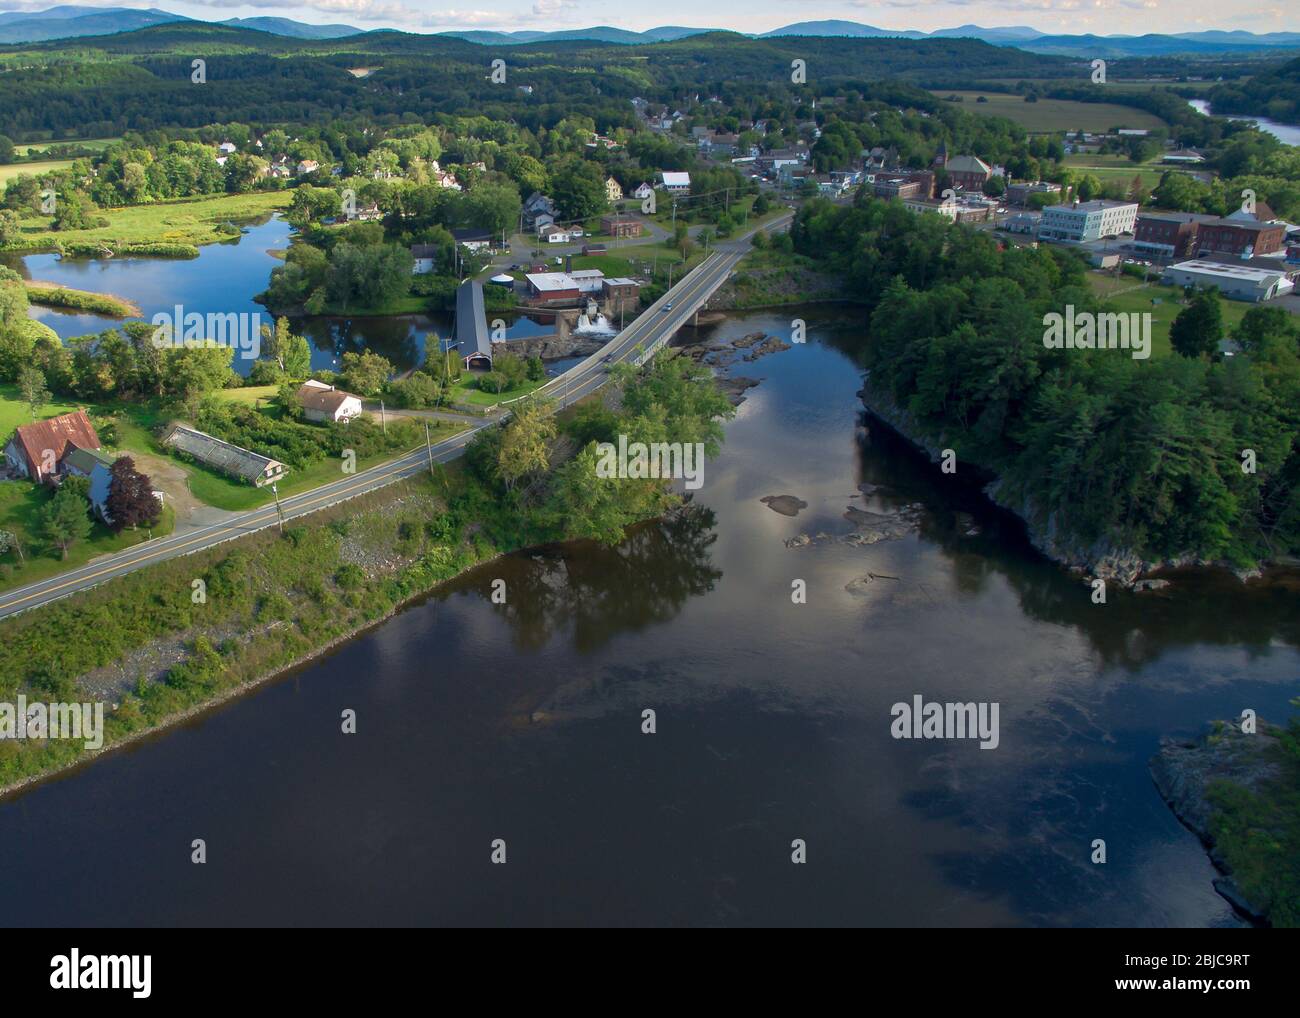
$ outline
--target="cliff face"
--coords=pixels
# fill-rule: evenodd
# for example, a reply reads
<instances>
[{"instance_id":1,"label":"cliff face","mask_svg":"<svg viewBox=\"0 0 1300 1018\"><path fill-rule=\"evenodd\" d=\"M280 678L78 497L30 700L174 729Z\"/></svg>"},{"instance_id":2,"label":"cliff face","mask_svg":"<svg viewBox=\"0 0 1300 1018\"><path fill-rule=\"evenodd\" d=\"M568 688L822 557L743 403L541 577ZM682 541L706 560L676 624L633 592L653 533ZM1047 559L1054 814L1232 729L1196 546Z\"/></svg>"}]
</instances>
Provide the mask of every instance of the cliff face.
<instances>
[{"instance_id":1,"label":"cliff face","mask_svg":"<svg viewBox=\"0 0 1300 1018\"><path fill-rule=\"evenodd\" d=\"M1212 860L1225 875L1214 881L1215 888L1240 911L1259 921L1266 920L1267 902L1251 900L1234 878L1231 866L1216 841L1211 823L1215 810L1209 794L1212 783L1224 782L1238 790L1269 796L1269 785L1283 777L1278 761L1278 741L1275 728L1261 721L1256 734L1244 734L1237 723L1217 721L1211 731L1192 741L1162 738L1158 754L1150 760L1149 769L1158 790L1180 821L1197 835L1206 846Z\"/></svg>"},{"instance_id":2,"label":"cliff face","mask_svg":"<svg viewBox=\"0 0 1300 1018\"><path fill-rule=\"evenodd\" d=\"M1154 581L1141 581L1141 577L1157 571L1192 566L1208 566L1221 564L1191 556L1162 559L1148 559L1129 548L1119 547L1104 539L1088 544L1061 529L1056 513L1044 511L1028 500L1012 498L1000 480L995 480L984 487L984 494L995 504L1016 516L1025 524L1027 536L1034 547L1051 560L1073 571L1127 588L1143 589ZM923 430L906 410L896 404L890 395L873 389L868 380L859 394L868 412L889 426L913 445L926 452L932 461L939 462L945 441L943 436L933 440L924 436ZM1242 580L1259 575L1258 569L1248 572L1234 570Z\"/></svg>"}]
</instances>

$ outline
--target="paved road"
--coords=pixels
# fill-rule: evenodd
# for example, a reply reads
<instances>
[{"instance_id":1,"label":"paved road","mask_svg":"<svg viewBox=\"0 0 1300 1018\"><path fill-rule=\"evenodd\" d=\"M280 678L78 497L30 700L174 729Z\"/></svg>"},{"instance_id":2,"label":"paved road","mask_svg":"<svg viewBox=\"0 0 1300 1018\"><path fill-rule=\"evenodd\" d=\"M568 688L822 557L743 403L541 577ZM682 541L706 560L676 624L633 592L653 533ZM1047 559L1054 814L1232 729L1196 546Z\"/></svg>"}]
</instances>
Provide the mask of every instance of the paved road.
<instances>
[{"instance_id":1,"label":"paved road","mask_svg":"<svg viewBox=\"0 0 1300 1018\"><path fill-rule=\"evenodd\" d=\"M754 231L719 246L702 263L597 353L537 390L561 406L571 405L594 392L606 382L609 362L640 362L669 340L725 279L749 248ZM0 594L0 617L29 610L152 564L198 551L278 524L276 506L272 504L206 527L145 542L45 580ZM282 500L281 505L286 521L302 516L429 469L429 450L419 449L391 461ZM459 456L478 431L501 422L499 417L475 421L468 430L432 446L433 462L443 464ZM786 218L767 224L766 229L779 228Z\"/></svg>"}]
</instances>

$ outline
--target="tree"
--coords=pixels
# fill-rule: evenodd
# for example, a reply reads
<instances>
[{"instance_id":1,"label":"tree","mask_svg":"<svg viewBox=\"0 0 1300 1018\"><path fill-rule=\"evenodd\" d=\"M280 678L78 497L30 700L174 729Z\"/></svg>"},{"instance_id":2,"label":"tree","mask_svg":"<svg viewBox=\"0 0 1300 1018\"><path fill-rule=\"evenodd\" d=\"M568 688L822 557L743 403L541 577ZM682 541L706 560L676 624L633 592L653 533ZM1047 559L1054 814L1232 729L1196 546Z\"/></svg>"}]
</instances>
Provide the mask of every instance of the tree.
<instances>
[{"instance_id":1,"label":"tree","mask_svg":"<svg viewBox=\"0 0 1300 1018\"><path fill-rule=\"evenodd\" d=\"M16 534L10 531L0 530L0 554L3 554L12 549L17 553L20 562L25 562L25 558L23 553L21 544Z\"/></svg>"},{"instance_id":2,"label":"tree","mask_svg":"<svg viewBox=\"0 0 1300 1018\"><path fill-rule=\"evenodd\" d=\"M1190 304L1179 313L1172 324L1170 332L1170 344L1176 352L1185 357L1195 358L1214 353L1217 349L1223 331L1222 314L1217 288L1197 292L1192 298Z\"/></svg>"},{"instance_id":3,"label":"tree","mask_svg":"<svg viewBox=\"0 0 1300 1018\"><path fill-rule=\"evenodd\" d=\"M372 397L378 395L393 372L393 366L387 359L370 351L364 351L360 353L350 352L344 353L342 363L342 375L347 389L361 396Z\"/></svg>"},{"instance_id":4,"label":"tree","mask_svg":"<svg viewBox=\"0 0 1300 1018\"><path fill-rule=\"evenodd\" d=\"M283 374L292 379L301 379L306 377L310 371L311 349L305 337L290 332L287 318L281 317L276 320L274 332L264 325L262 335L262 355L275 363Z\"/></svg>"},{"instance_id":5,"label":"tree","mask_svg":"<svg viewBox=\"0 0 1300 1018\"><path fill-rule=\"evenodd\" d=\"M38 531L52 544L61 550L63 559L67 558L69 548L77 541L86 539L91 533L92 524L88 512L88 505L85 499L70 488L60 490L40 512L38 518Z\"/></svg>"},{"instance_id":6,"label":"tree","mask_svg":"<svg viewBox=\"0 0 1300 1018\"><path fill-rule=\"evenodd\" d=\"M20 219L17 213L8 209L0 209L0 245L5 245L11 243L19 238L21 233L20 224Z\"/></svg>"},{"instance_id":7,"label":"tree","mask_svg":"<svg viewBox=\"0 0 1300 1018\"><path fill-rule=\"evenodd\" d=\"M41 409L50 401L51 395L46 383L46 377L40 369L32 365L28 364L21 369L18 380L19 388L24 401L30 410L33 418L38 417Z\"/></svg>"},{"instance_id":8,"label":"tree","mask_svg":"<svg viewBox=\"0 0 1300 1018\"><path fill-rule=\"evenodd\" d=\"M509 491L518 481L546 469L549 464L549 446L556 434L556 424L549 405L542 401L528 400L516 405L509 423L503 427L497 462L497 472Z\"/></svg>"},{"instance_id":9,"label":"tree","mask_svg":"<svg viewBox=\"0 0 1300 1018\"><path fill-rule=\"evenodd\" d=\"M157 523L162 507L153 493L151 479L135 469L133 459L126 455L115 460L110 469L109 492L106 501L106 510L112 530L117 533L128 527L134 529L139 526L152 526Z\"/></svg>"},{"instance_id":10,"label":"tree","mask_svg":"<svg viewBox=\"0 0 1300 1018\"><path fill-rule=\"evenodd\" d=\"M4 135L0 135L0 164L8 164L13 162L15 151L15 147L13 141L8 137Z\"/></svg>"}]
</instances>

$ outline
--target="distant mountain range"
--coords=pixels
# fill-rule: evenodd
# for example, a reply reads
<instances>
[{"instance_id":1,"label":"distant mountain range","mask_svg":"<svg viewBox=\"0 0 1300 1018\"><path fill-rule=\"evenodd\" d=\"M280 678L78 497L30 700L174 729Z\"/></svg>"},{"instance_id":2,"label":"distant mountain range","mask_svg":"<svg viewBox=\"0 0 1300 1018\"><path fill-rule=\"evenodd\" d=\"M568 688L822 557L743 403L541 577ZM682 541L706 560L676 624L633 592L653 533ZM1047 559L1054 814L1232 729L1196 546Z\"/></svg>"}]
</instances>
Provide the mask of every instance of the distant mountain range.
<instances>
[{"instance_id":1,"label":"distant mountain range","mask_svg":"<svg viewBox=\"0 0 1300 1018\"><path fill-rule=\"evenodd\" d=\"M1036 53L1093 58L1144 57L1177 54L1245 54L1278 49L1300 49L1300 32L1251 33L1244 31L1210 31L1135 36L1051 35L1026 26L987 28L971 24L929 33L907 30L890 30L844 20L798 22L763 34L757 37L795 36L922 39L931 38L973 38L993 45L1008 46ZM37 12L0 12L0 43L29 43L55 39L114 34L162 24L195 20L156 9L113 8L64 5ZM606 25L589 28L557 31L452 31L439 34L486 45L512 45L571 40L584 40L630 45L677 40L715 30L666 25L640 33ZM278 17L229 18L219 24L300 39L334 39L364 33L362 29L342 24L316 25Z\"/></svg>"}]
</instances>

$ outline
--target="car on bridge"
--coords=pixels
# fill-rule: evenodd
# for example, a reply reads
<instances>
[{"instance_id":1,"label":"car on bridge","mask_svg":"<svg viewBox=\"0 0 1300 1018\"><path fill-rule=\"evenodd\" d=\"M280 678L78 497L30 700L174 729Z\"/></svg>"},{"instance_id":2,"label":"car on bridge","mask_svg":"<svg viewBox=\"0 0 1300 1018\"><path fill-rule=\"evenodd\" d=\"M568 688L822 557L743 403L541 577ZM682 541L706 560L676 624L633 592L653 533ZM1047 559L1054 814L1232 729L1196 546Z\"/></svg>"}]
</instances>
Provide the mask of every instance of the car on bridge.
<instances>
[{"instance_id":1,"label":"car on bridge","mask_svg":"<svg viewBox=\"0 0 1300 1018\"><path fill-rule=\"evenodd\" d=\"M671 301L662 308L662 312L667 312L672 310L674 305Z\"/></svg>"}]
</instances>

